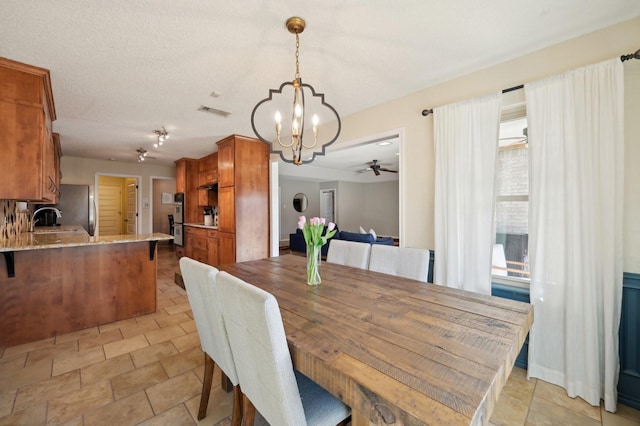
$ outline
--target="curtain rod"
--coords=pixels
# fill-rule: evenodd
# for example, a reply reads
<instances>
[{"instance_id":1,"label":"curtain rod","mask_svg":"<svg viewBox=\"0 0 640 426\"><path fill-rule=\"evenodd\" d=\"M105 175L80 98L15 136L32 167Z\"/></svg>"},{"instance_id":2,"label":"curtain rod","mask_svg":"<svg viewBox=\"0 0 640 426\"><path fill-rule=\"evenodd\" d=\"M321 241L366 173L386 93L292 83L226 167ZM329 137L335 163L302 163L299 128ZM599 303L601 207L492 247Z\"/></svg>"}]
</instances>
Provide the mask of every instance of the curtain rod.
<instances>
[{"instance_id":1,"label":"curtain rod","mask_svg":"<svg viewBox=\"0 0 640 426\"><path fill-rule=\"evenodd\" d=\"M635 53L624 55L620 56L621 63L631 59L640 59L640 49L638 49ZM523 88L525 86L521 85L518 85L513 87L502 90L502 94L506 93ZM433 113L433 109L425 109L421 112L423 116L427 116Z\"/></svg>"},{"instance_id":2,"label":"curtain rod","mask_svg":"<svg viewBox=\"0 0 640 426\"><path fill-rule=\"evenodd\" d=\"M523 85L519 85L517 86L512 87L505 89L503 89L502 92L503 94L506 93L520 89L521 89L525 86ZM422 111L422 115L424 116L428 116L428 115L433 113L433 109L426 109Z\"/></svg>"}]
</instances>

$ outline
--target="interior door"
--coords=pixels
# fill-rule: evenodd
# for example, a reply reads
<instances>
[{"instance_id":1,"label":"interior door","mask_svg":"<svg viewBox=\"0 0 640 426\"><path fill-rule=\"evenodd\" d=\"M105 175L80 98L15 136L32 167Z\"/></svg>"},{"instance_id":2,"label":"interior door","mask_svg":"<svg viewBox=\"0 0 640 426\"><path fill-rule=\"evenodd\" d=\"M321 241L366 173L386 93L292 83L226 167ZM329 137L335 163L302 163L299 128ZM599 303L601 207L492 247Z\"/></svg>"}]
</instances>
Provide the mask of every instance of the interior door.
<instances>
[{"instance_id":1,"label":"interior door","mask_svg":"<svg viewBox=\"0 0 640 426\"><path fill-rule=\"evenodd\" d=\"M127 184L126 191L126 210L127 214L126 221L126 234L137 234L137 219L138 215L137 206L137 191L138 187L136 182L132 182Z\"/></svg>"},{"instance_id":2,"label":"interior door","mask_svg":"<svg viewBox=\"0 0 640 426\"><path fill-rule=\"evenodd\" d=\"M335 189L323 189L320 193L320 216L326 219L327 223L332 222L336 223L335 216Z\"/></svg>"},{"instance_id":3,"label":"interior door","mask_svg":"<svg viewBox=\"0 0 640 426\"><path fill-rule=\"evenodd\" d=\"M120 185L109 185L105 184L103 185L99 185L99 230L101 236L110 235L120 235L122 232L121 226L122 214L122 190Z\"/></svg>"}]
</instances>

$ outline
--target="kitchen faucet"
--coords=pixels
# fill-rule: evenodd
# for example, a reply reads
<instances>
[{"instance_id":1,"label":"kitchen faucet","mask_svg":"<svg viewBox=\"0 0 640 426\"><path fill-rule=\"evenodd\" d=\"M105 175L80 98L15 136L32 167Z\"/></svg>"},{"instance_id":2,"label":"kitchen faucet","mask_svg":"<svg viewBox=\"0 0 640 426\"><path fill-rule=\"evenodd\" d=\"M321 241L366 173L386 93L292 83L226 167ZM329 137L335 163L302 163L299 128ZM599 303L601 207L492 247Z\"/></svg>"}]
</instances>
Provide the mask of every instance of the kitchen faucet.
<instances>
[{"instance_id":1,"label":"kitchen faucet","mask_svg":"<svg viewBox=\"0 0 640 426\"><path fill-rule=\"evenodd\" d=\"M53 210L56 214L57 219L62 217L61 211L56 208L52 207L42 207L34 211L29 222L29 232L34 232L34 227L35 223L39 221L39 219L34 220L35 215L39 212L45 210Z\"/></svg>"}]
</instances>

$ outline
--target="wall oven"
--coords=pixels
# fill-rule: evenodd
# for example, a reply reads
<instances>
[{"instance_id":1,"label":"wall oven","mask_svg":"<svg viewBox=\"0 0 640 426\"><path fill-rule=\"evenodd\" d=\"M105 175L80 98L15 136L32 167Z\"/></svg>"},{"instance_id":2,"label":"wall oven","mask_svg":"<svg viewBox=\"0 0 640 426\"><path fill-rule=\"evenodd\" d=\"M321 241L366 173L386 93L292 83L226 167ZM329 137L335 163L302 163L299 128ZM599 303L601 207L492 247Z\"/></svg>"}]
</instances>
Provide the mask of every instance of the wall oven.
<instances>
[{"instance_id":1,"label":"wall oven","mask_svg":"<svg viewBox=\"0 0 640 426\"><path fill-rule=\"evenodd\" d=\"M174 196L174 244L181 246L184 244L183 233L184 209L184 193L176 193Z\"/></svg>"}]
</instances>

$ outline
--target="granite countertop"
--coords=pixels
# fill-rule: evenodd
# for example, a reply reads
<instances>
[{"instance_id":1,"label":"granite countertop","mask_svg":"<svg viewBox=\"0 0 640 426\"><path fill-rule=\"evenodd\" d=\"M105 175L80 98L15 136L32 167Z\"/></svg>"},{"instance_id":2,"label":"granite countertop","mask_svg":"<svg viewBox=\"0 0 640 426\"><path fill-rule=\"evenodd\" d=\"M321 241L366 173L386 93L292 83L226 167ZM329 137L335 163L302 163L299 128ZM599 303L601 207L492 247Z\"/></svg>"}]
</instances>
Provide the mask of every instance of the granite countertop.
<instances>
[{"instance_id":1,"label":"granite countertop","mask_svg":"<svg viewBox=\"0 0 640 426\"><path fill-rule=\"evenodd\" d=\"M5 240L0 240L0 252L18 251L83 246L102 244L109 244L128 243L150 241L173 240L173 236L161 233L141 234L133 234L110 236L90 236L81 225L65 225L53 227L36 227L33 232L25 232Z\"/></svg>"},{"instance_id":2,"label":"granite countertop","mask_svg":"<svg viewBox=\"0 0 640 426\"><path fill-rule=\"evenodd\" d=\"M183 226L189 226L207 229L213 230L217 230L218 228L218 226L213 226L205 225L201 223L184 223Z\"/></svg>"}]
</instances>

